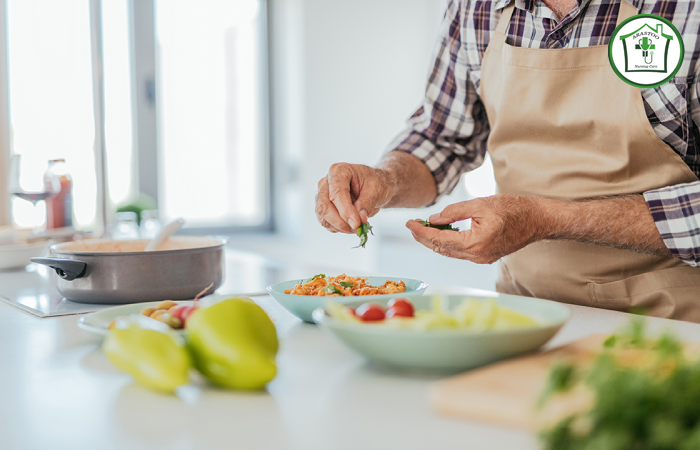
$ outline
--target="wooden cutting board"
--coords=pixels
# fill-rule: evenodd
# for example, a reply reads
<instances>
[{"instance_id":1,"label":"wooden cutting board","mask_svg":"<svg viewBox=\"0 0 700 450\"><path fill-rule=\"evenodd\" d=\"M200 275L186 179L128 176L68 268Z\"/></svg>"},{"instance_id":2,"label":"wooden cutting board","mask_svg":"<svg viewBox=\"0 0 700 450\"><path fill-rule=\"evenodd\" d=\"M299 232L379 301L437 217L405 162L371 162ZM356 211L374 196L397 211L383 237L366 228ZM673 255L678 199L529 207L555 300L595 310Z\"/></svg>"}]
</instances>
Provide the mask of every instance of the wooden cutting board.
<instances>
[{"instance_id":1,"label":"wooden cutting board","mask_svg":"<svg viewBox=\"0 0 700 450\"><path fill-rule=\"evenodd\" d=\"M595 334L545 352L508 360L471 371L435 383L430 390L430 401L434 409L439 413L464 419L488 422L499 425L526 429L534 431L555 423L575 412L587 410L592 404L593 396L586 388L577 385L569 394L553 396L542 410L537 410L536 405L548 377L551 367L559 361L585 365L593 361L602 349L603 342L609 335ZM617 353L618 360L629 366L647 361L649 353L643 350L627 349ZM685 357L692 359L700 359L700 342L683 342Z\"/></svg>"},{"instance_id":2,"label":"wooden cutting board","mask_svg":"<svg viewBox=\"0 0 700 450\"><path fill-rule=\"evenodd\" d=\"M561 399L556 399L548 403L544 411L536 412L535 406L546 381L550 368L558 361L564 360L579 364L585 364L593 360L601 350L603 342L609 335L595 334L578 340L563 346L545 352L504 361L458 375L435 383L430 389L430 401L433 408L441 414L471 420L484 421L499 425L535 430L589 404L590 397L585 391L580 391Z\"/></svg>"}]
</instances>

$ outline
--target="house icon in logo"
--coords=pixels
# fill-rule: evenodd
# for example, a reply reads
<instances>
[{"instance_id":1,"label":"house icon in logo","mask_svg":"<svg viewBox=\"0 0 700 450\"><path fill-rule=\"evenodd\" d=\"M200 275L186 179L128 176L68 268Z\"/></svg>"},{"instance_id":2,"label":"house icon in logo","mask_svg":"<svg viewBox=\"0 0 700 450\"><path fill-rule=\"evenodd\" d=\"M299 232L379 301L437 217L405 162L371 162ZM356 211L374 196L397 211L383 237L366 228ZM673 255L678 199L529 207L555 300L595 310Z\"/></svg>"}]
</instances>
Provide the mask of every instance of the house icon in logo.
<instances>
[{"instance_id":1,"label":"house icon in logo","mask_svg":"<svg viewBox=\"0 0 700 450\"><path fill-rule=\"evenodd\" d=\"M619 37L623 44L625 59L625 72L656 72L667 73L667 61L669 46L674 37L663 33L663 24L656 24L656 30L646 23L634 32Z\"/></svg>"}]
</instances>

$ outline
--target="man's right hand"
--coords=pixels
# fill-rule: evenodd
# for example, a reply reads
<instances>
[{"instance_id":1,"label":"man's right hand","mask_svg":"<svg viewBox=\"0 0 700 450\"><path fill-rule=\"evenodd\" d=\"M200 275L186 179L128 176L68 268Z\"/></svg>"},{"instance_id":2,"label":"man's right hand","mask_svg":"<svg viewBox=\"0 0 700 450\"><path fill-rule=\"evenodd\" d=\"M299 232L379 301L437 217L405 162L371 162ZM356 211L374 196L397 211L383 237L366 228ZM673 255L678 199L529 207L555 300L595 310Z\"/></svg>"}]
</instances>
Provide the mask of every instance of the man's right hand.
<instances>
[{"instance_id":1,"label":"man's right hand","mask_svg":"<svg viewBox=\"0 0 700 450\"><path fill-rule=\"evenodd\" d=\"M363 165L344 163L336 163L330 167L328 175L318 182L318 188L315 211L320 224L332 232L355 233L362 223L367 223L369 217L373 216L391 200L396 184L396 179L389 171Z\"/></svg>"}]
</instances>

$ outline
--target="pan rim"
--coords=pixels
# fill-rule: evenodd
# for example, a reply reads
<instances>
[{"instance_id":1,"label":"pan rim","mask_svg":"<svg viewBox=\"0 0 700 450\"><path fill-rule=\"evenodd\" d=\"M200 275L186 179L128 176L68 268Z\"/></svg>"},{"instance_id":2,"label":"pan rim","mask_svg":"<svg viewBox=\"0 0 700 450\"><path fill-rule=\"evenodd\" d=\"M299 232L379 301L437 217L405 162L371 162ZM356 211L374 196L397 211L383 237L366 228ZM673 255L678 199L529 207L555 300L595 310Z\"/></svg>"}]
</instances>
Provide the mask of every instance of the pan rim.
<instances>
[{"instance_id":1,"label":"pan rim","mask_svg":"<svg viewBox=\"0 0 700 450\"><path fill-rule=\"evenodd\" d=\"M104 252L73 250L64 250L57 248L77 241L64 242L51 245L50 250L52 254L59 255L99 256L151 256L168 254L189 253L212 251L223 248L227 242L226 236L196 236L217 240L218 244L202 247L197 247L181 249L159 250L149 252L141 251L117 252ZM105 241L115 241L112 239L90 239L96 241L100 240Z\"/></svg>"}]
</instances>

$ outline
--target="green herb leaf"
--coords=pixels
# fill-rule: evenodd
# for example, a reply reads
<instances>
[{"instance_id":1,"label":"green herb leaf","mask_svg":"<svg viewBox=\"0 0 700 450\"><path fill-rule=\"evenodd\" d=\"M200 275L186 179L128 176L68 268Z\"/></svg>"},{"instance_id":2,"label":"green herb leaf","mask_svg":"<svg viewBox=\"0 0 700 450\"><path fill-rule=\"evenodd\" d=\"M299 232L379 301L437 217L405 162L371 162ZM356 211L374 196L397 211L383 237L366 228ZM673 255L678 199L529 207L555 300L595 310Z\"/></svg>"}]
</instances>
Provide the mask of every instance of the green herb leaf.
<instances>
[{"instance_id":1,"label":"green herb leaf","mask_svg":"<svg viewBox=\"0 0 700 450\"><path fill-rule=\"evenodd\" d=\"M459 228L456 227L451 224L440 225L436 225L432 224L428 221L425 221L421 219L415 219L417 222L424 226L433 228L441 230L448 230L460 232Z\"/></svg>"},{"instance_id":2,"label":"green herb leaf","mask_svg":"<svg viewBox=\"0 0 700 450\"><path fill-rule=\"evenodd\" d=\"M346 281L343 281L339 283L342 287L346 287L346 288L355 286L354 285L354 283Z\"/></svg>"},{"instance_id":3,"label":"green herb leaf","mask_svg":"<svg viewBox=\"0 0 700 450\"><path fill-rule=\"evenodd\" d=\"M326 294L342 294L342 291L334 285L332 284L327 286L322 289Z\"/></svg>"},{"instance_id":4,"label":"green herb leaf","mask_svg":"<svg viewBox=\"0 0 700 450\"><path fill-rule=\"evenodd\" d=\"M308 283L318 278L326 279L326 275L324 274L319 274L310 278L307 282Z\"/></svg>"},{"instance_id":5,"label":"green herb leaf","mask_svg":"<svg viewBox=\"0 0 700 450\"><path fill-rule=\"evenodd\" d=\"M575 384L576 376L576 369L571 363L560 363L553 367L550 372L543 392L538 402L538 407L543 406L546 401L554 394L568 391Z\"/></svg>"},{"instance_id":6,"label":"green herb leaf","mask_svg":"<svg viewBox=\"0 0 700 450\"><path fill-rule=\"evenodd\" d=\"M360 239L360 243L358 247L362 247L364 248L368 238L368 233L372 233L372 227L367 223L363 223L357 230L357 234Z\"/></svg>"},{"instance_id":7,"label":"green herb leaf","mask_svg":"<svg viewBox=\"0 0 700 450\"><path fill-rule=\"evenodd\" d=\"M615 346L617 339L616 335L612 335L605 339L603 346L607 348L611 348Z\"/></svg>"}]
</instances>

